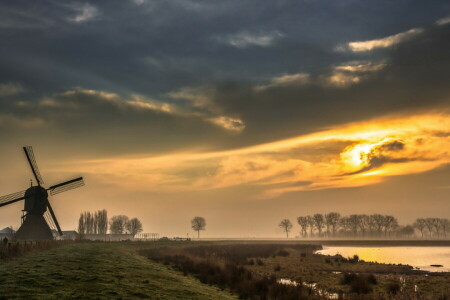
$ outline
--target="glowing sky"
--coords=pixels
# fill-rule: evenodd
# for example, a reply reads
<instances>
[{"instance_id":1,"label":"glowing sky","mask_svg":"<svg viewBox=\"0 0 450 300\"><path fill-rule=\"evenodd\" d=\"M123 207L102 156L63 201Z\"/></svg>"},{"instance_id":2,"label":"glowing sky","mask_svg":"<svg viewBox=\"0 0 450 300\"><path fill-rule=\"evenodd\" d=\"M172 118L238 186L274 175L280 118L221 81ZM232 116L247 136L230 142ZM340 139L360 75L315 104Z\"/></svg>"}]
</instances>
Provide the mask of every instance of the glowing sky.
<instances>
[{"instance_id":1,"label":"glowing sky","mask_svg":"<svg viewBox=\"0 0 450 300\"><path fill-rule=\"evenodd\" d=\"M337 211L343 213L388 213L398 216L402 224L418 217L450 217L450 6L447 1L379 1L375 3L355 0L333 1L192 1L142 1L44 2L20 1L0 4L0 119L1 157L0 195L26 189L31 175L20 147L32 144L44 180L49 184L84 175L87 186L50 199L63 229L75 229L80 211L106 208L110 215L122 213L142 219L146 232L184 236L191 233L188 221L198 214L208 221L205 236L218 237L278 236L282 234L276 224L282 219L319 212ZM22 203L0 208L0 226L19 225Z\"/></svg>"}]
</instances>

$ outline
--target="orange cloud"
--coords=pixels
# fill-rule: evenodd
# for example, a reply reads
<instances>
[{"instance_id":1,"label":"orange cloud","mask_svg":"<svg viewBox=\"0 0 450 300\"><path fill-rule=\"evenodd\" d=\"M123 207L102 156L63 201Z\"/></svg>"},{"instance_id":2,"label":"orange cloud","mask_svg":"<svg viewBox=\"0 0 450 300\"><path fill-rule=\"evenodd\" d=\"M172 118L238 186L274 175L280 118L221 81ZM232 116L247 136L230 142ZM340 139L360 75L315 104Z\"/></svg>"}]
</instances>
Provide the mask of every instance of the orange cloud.
<instances>
[{"instance_id":1,"label":"orange cloud","mask_svg":"<svg viewBox=\"0 0 450 300\"><path fill-rule=\"evenodd\" d=\"M179 153L153 157L120 157L113 159L76 162L70 165L71 168L125 188L139 190L153 190L161 192L213 189L241 185L256 185L264 188L265 192L262 196L269 197L292 191L351 187L367 185L381 182L389 176L410 174L427 171L450 162L449 148L450 144L450 119L448 114L440 113L420 114L422 115L388 117L364 122L349 124L311 134L264 144L227 151L209 152ZM55 166L56 169L68 166Z\"/></svg>"}]
</instances>

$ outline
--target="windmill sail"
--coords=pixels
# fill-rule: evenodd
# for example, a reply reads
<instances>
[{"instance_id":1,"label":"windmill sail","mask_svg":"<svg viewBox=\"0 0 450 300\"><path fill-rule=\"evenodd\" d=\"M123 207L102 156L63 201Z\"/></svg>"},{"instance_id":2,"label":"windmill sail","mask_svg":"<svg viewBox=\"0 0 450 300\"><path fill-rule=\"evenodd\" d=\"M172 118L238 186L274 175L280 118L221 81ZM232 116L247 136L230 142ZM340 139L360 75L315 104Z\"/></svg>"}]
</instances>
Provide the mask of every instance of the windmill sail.
<instances>
[{"instance_id":1,"label":"windmill sail","mask_svg":"<svg viewBox=\"0 0 450 300\"><path fill-rule=\"evenodd\" d=\"M38 184L38 185L42 185L44 183L41 175L37 166L37 165L32 147L30 146L25 146L27 147L23 147L25 154L29 163L34 176Z\"/></svg>"},{"instance_id":2,"label":"windmill sail","mask_svg":"<svg viewBox=\"0 0 450 300\"><path fill-rule=\"evenodd\" d=\"M25 199L25 192L27 191L22 191L18 192L0 197L0 207L3 206Z\"/></svg>"},{"instance_id":3,"label":"windmill sail","mask_svg":"<svg viewBox=\"0 0 450 300\"><path fill-rule=\"evenodd\" d=\"M50 214L52 223L54 224L60 236L64 235L63 234L58 222L49 201L47 201L47 207Z\"/></svg>"},{"instance_id":4,"label":"windmill sail","mask_svg":"<svg viewBox=\"0 0 450 300\"><path fill-rule=\"evenodd\" d=\"M73 189L83 186L84 186L84 182L82 177L80 177L52 186L47 189L50 193L50 195L54 195L57 194Z\"/></svg>"}]
</instances>

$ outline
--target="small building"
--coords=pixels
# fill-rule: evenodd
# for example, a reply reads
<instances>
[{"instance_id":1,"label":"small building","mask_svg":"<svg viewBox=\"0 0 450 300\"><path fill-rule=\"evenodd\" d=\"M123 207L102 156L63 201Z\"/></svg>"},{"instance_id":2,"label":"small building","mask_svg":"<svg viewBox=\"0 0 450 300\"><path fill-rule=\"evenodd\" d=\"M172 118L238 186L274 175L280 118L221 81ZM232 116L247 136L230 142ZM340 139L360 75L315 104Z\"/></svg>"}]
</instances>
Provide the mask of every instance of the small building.
<instances>
[{"instance_id":1,"label":"small building","mask_svg":"<svg viewBox=\"0 0 450 300\"><path fill-rule=\"evenodd\" d=\"M55 240L75 240L79 239L79 235L77 231L73 230L66 231L62 231L63 235L61 236L56 230L52 230L52 234Z\"/></svg>"},{"instance_id":2,"label":"small building","mask_svg":"<svg viewBox=\"0 0 450 300\"><path fill-rule=\"evenodd\" d=\"M80 237L83 239L97 241L113 242L114 241L122 241L133 240L134 236L131 234L85 234Z\"/></svg>"},{"instance_id":3,"label":"small building","mask_svg":"<svg viewBox=\"0 0 450 300\"><path fill-rule=\"evenodd\" d=\"M4 229L0 230L0 238L2 241L5 237L9 240L10 240L14 238L15 231L10 227L5 227Z\"/></svg>"}]
</instances>

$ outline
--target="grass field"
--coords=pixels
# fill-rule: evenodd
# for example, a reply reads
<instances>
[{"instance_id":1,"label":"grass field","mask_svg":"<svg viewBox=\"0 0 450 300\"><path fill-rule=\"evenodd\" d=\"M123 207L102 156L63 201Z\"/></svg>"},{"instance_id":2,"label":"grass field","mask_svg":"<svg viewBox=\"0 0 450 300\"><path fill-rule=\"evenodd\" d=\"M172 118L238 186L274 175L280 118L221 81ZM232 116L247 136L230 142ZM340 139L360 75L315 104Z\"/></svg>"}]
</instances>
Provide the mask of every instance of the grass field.
<instances>
[{"instance_id":1,"label":"grass field","mask_svg":"<svg viewBox=\"0 0 450 300\"><path fill-rule=\"evenodd\" d=\"M142 256L138 255L134 250L141 247L146 248L155 247L156 243L142 243L131 245L116 243L74 243L57 248L30 254L8 261L0 261L0 299L110 299L135 299L139 298L152 299L197 299L201 300L236 299L235 297L214 287L203 284L191 277L185 276L169 269L163 265L155 263Z\"/></svg>"},{"instance_id":2,"label":"grass field","mask_svg":"<svg viewBox=\"0 0 450 300\"><path fill-rule=\"evenodd\" d=\"M194 247L204 245L227 245L239 243L235 241L215 242L139 242L117 243L95 243L91 242L73 243L46 250L31 253L9 260L0 260L0 299L136 299L140 298L151 299L215 299L238 299L234 295L210 285L204 284L192 277L173 270L169 266L152 261L142 255L147 249L166 247L171 250L162 254L167 255L181 247ZM397 281L400 276L407 277L407 289L413 289L413 285L417 285L429 299L430 294L441 295L450 289L449 275L427 277L411 268L404 266L349 262L314 254L297 247L291 247L282 242L276 242L288 251L288 255L260 256L261 265L254 259L252 264L244 263L245 267L257 274L264 276L274 275L278 278L285 278L309 283L316 282L318 286L330 291L347 291L349 287L340 284L341 272L376 274L379 284L373 287L375 291L381 291L391 279ZM261 245L261 242L243 242L248 245L257 244ZM258 251L254 253L264 251L263 247L257 247ZM235 247L241 252L244 247ZM305 243L295 243L300 245Z\"/></svg>"}]
</instances>

